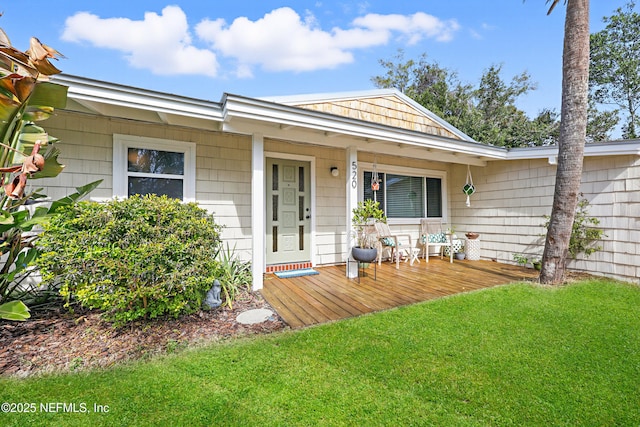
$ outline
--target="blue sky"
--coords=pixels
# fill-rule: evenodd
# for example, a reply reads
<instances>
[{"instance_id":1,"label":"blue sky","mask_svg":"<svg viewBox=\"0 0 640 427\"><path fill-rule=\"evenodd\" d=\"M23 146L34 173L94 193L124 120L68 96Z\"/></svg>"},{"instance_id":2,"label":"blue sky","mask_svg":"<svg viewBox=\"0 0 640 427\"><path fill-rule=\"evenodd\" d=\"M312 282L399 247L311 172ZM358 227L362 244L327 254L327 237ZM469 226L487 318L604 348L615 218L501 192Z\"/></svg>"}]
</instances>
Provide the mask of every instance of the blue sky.
<instances>
[{"instance_id":1,"label":"blue sky","mask_svg":"<svg viewBox=\"0 0 640 427\"><path fill-rule=\"evenodd\" d=\"M484 70L494 64L503 64L503 78L507 80L524 71L529 72L539 88L518 103L532 117L544 108L560 109L562 43L565 9L562 4L548 17L544 0L472 0L434 1L374 0L355 2L334 0L312 1L241 0L227 1L179 0L154 1L149 0L93 2L72 0L47 1L33 0L29 2L2 2L0 23L15 47L26 51L31 35L67 56L56 64L64 73L197 98L218 101L224 92L253 97L372 89L371 77L385 73L378 60L392 60L400 48L404 50L406 59L417 59L425 52L428 59L457 72L462 81L476 85ZM591 1L591 33L603 29L602 17L612 15L626 0Z\"/></svg>"}]
</instances>

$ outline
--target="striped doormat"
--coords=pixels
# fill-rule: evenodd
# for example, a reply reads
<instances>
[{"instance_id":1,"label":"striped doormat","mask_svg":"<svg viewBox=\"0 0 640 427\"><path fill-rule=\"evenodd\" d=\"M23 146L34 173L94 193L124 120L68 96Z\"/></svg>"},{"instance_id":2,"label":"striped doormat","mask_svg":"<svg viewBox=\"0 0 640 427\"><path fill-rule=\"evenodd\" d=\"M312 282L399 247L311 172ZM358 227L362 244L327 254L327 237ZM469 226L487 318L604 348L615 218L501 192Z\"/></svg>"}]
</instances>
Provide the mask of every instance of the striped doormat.
<instances>
[{"instance_id":1,"label":"striped doormat","mask_svg":"<svg viewBox=\"0 0 640 427\"><path fill-rule=\"evenodd\" d=\"M307 268L305 269L300 269L278 272L274 273L277 277L282 278L289 278L305 276L311 275L315 275L319 274L317 271L311 268Z\"/></svg>"}]
</instances>

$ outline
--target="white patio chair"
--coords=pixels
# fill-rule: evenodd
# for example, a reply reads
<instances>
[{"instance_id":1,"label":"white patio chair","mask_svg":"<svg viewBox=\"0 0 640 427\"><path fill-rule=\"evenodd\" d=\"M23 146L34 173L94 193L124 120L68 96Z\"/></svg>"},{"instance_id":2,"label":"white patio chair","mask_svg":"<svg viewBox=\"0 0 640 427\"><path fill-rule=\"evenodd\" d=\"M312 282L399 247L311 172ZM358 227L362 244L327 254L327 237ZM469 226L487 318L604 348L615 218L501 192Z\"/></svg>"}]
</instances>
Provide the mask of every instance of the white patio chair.
<instances>
[{"instance_id":1,"label":"white patio chair","mask_svg":"<svg viewBox=\"0 0 640 427\"><path fill-rule=\"evenodd\" d=\"M421 231L420 236L420 242L423 246L424 250L423 256L428 263L429 259L429 247L437 247L441 258L443 258L444 250L445 246L450 248L449 253L451 264L453 261L453 243L450 235L444 232L442 221L441 219L433 219L423 218L420 222L420 227Z\"/></svg>"},{"instance_id":2,"label":"white patio chair","mask_svg":"<svg viewBox=\"0 0 640 427\"><path fill-rule=\"evenodd\" d=\"M375 223L379 245L378 262L379 266L381 264L382 254L383 250L388 249L391 251L391 260L393 261L395 255L396 267L399 270L399 264L402 253L402 250L406 248L410 252L406 253L410 260L410 264L413 265L414 259L411 252L413 248L411 237L409 234L392 234L388 224L380 222Z\"/></svg>"}]
</instances>

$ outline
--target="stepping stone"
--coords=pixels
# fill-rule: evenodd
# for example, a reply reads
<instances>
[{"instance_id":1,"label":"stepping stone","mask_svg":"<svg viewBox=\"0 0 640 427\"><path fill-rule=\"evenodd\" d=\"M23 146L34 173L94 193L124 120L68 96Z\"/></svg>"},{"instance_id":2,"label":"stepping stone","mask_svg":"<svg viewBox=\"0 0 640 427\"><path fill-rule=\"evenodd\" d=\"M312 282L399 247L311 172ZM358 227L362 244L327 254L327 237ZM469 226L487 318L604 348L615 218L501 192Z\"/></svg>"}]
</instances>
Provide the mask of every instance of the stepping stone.
<instances>
[{"instance_id":1,"label":"stepping stone","mask_svg":"<svg viewBox=\"0 0 640 427\"><path fill-rule=\"evenodd\" d=\"M271 310L265 309L253 309L244 312L238 315L236 319L238 323L245 324L255 324L264 322L268 320L274 314Z\"/></svg>"}]
</instances>

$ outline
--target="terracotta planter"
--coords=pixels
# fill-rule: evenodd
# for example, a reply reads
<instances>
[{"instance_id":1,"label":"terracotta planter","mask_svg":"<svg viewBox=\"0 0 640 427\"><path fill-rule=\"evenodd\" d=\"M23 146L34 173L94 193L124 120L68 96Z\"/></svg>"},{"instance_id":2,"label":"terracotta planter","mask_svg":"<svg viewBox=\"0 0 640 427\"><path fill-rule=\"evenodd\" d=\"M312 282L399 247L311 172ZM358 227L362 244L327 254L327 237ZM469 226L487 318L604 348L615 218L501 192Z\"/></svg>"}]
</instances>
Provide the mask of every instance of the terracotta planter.
<instances>
[{"instance_id":1,"label":"terracotta planter","mask_svg":"<svg viewBox=\"0 0 640 427\"><path fill-rule=\"evenodd\" d=\"M352 255L355 260L361 262L369 263L374 261L377 257L377 248L370 248L352 247Z\"/></svg>"}]
</instances>

